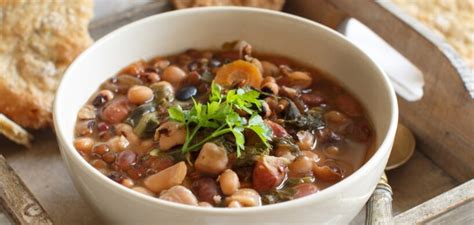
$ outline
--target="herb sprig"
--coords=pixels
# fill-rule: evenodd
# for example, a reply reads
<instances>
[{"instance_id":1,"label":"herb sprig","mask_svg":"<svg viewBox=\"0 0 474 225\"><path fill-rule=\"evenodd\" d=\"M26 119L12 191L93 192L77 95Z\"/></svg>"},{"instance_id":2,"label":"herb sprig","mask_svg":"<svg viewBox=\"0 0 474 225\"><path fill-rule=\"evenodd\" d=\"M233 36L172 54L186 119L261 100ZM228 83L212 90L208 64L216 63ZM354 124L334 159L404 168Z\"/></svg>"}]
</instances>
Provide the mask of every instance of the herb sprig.
<instances>
[{"instance_id":1,"label":"herb sprig","mask_svg":"<svg viewBox=\"0 0 474 225\"><path fill-rule=\"evenodd\" d=\"M262 105L258 98L260 94L257 90L242 88L229 90L224 96L222 89L219 85L212 83L209 101L205 104L197 102L193 99L194 106L189 110L184 110L178 105L170 107L168 111L170 119L186 124L186 140L182 147L182 152L187 153L197 150L204 144L213 139L228 133L232 133L235 138L237 156L240 157L241 151L245 149L245 138L242 132L246 129L252 130L261 140L264 145L269 147L269 141L271 138L271 131L258 113L262 110ZM211 128L215 130L212 133L197 143L191 144L196 135L201 128ZM245 112L250 116L248 120L239 114L236 110L240 110Z\"/></svg>"}]
</instances>

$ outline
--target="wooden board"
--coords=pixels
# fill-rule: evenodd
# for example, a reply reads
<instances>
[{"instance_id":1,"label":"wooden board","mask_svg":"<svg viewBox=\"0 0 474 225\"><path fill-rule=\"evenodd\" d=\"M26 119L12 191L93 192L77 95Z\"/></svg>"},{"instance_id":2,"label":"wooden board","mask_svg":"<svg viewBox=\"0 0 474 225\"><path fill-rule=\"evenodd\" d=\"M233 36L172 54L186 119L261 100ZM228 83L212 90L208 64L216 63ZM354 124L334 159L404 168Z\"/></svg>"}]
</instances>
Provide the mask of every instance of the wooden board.
<instances>
[{"instance_id":1,"label":"wooden board","mask_svg":"<svg viewBox=\"0 0 474 225\"><path fill-rule=\"evenodd\" d=\"M0 205L14 223L24 225L52 225L52 222L48 215L43 208L34 197L18 176L6 162L5 158L0 154Z\"/></svg>"},{"instance_id":2,"label":"wooden board","mask_svg":"<svg viewBox=\"0 0 474 225\"><path fill-rule=\"evenodd\" d=\"M474 179L473 179L443 194L436 197L395 217L395 223L398 224L445 224L468 225L474 224Z\"/></svg>"},{"instance_id":3,"label":"wooden board","mask_svg":"<svg viewBox=\"0 0 474 225\"><path fill-rule=\"evenodd\" d=\"M95 224L100 224L97 217L88 205L84 202L75 188L62 160L53 131L43 130L45 131L34 132L35 140L33 143L33 149L27 149L22 146L16 145L4 138L0 138L0 151L5 157L10 165L44 208L54 223L59 225L64 224L72 225L77 224L82 224L86 225Z\"/></svg>"}]
</instances>

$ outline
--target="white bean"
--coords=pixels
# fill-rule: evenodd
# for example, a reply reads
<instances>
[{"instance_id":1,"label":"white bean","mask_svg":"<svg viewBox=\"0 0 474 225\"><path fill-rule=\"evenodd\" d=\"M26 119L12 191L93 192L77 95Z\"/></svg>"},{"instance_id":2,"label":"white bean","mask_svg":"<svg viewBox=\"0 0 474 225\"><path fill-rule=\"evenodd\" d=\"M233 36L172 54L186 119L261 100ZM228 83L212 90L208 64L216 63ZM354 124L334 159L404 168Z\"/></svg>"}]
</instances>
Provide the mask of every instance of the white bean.
<instances>
[{"instance_id":1,"label":"white bean","mask_svg":"<svg viewBox=\"0 0 474 225\"><path fill-rule=\"evenodd\" d=\"M239 179L237 175L233 170L229 169L226 169L220 176L219 181L222 192L226 195L231 195L235 193L239 189L240 185Z\"/></svg>"},{"instance_id":2,"label":"white bean","mask_svg":"<svg viewBox=\"0 0 474 225\"><path fill-rule=\"evenodd\" d=\"M211 142L206 142L208 143L204 144L195 162L195 167L198 171L209 174L215 175L219 174L226 169L228 161L227 153L225 148L217 145Z\"/></svg>"},{"instance_id":3,"label":"white bean","mask_svg":"<svg viewBox=\"0 0 474 225\"><path fill-rule=\"evenodd\" d=\"M137 105L140 105L149 101L152 99L153 99L153 91L148 87L140 85L135 85L128 90L127 97L130 102Z\"/></svg>"},{"instance_id":4,"label":"white bean","mask_svg":"<svg viewBox=\"0 0 474 225\"><path fill-rule=\"evenodd\" d=\"M183 182L185 177L187 173L187 167L184 162L180 162L172 166L157 173L145 178L144 183L145 187L155 193L159 193L164 190L180 184Z\"/></svg>"}]
</instances>

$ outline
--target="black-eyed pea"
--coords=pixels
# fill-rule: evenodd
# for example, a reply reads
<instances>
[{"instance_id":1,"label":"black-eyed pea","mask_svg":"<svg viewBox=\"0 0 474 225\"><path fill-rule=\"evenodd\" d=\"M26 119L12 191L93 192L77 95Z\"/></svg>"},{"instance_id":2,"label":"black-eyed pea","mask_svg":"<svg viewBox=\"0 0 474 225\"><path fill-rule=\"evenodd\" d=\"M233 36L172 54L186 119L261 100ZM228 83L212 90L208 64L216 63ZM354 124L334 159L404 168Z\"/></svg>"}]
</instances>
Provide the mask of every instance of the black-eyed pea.
<instances>
[{"instance_id":1,"label":"black-eyed pea","mask_svg":"<svg viewBox=\"0 0 474 225\"><path fill-rule=\"evenodd\" d=\"M262 108L261 115L262 117L267 118L271 116L272 112L270 108L270 107L266 101L261 101Z\"/></svg>"},{"instance_id":2,"label":"black-eyed pea","mask_svg":"<svg viewBox=\"0 0 474 225\"><path fill-rule=\"evenodd\" d=\"M270 76L268 76L264 78L262 82L261 90L266 93L277 95L279 92L279 87L275 80L276 79Z\"/></svg>"},{"instance_id":3,"label":"black-eyed pea","mask_svg":"<svg viewBox=\"0 0 474 225\"><path fill-rule=\"evenodd\" d=\"M168 121L160 125L160 127L156 130L154 139L158 141L159 146L160 150L166 151L177 145L180 145L185 143L186 137L186 129L183 124L176 122L172 121Z\"/></svg>"},{"instance_id":4,"label":"black-eyed pea","mask_svg":"<svg viewBox=\"0 0 474 225\"><path fill-rule=\"evenodd\" d=\"M133 131L133 127L125 123L120 123L115 126L115 133L118 135L122 135L128 140L129 144L134 145L139 143L140 139Z\"/></svg>"},{"instance_id":5,"label":"black-eyed pea","mask_svg":"<svg viewBox=\"0 0 474 225\"><path fill-rule=\"evenodd\" d=\"M105 89L98 92L95 98L93 99L92 104L97 107L101 106L110 101L114 98L114 94L112 91L108 90Z\"/></svg>"}]
</instances>

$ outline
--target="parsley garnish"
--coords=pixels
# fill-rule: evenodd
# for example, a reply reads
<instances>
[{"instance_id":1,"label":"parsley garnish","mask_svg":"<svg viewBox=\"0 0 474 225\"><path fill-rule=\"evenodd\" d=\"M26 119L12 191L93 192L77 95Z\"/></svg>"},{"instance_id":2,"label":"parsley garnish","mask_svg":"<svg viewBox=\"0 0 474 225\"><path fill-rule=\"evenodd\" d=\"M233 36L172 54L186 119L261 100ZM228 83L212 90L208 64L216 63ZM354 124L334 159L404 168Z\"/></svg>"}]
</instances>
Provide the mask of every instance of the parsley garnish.
<instances>
[{"instance_id":1,"label":"parsley garnish","mask_svg":"<svg viewBox=\"0 0 474 225\"><path fill-rule=\"evenodd\" d=\"M260 94L258 91L244 88L234 89L228 91L226 95L222 94L222 88L213 82L211 86L211 91L208 102L204 104L197 102L193 99L194 103L193 107L189 110L183 110L179 105L173 106L168 109L169 116L171 119L185 124L186 128L186 141L182 147L182 153L188 153L198 149L207 142L213 139L228 133L232 133L235 138L237 156L240 157L241 152L245 147L245 138L242 132L246 129L250 129L259 137L264 145L269 147L269 141L271 138L271 130L264 122L260 115L258 114L261 110L261 103L258 98ZM190 145L198 131L203 128L211 128L215 130L208 136L197 143ZM248 120L237 113L236 110L241 110L246 112L250 117Z\"/></svg>"}]
</instances>

